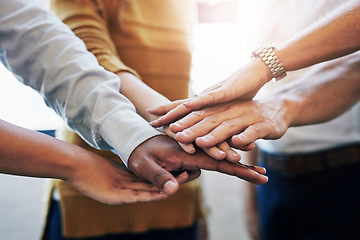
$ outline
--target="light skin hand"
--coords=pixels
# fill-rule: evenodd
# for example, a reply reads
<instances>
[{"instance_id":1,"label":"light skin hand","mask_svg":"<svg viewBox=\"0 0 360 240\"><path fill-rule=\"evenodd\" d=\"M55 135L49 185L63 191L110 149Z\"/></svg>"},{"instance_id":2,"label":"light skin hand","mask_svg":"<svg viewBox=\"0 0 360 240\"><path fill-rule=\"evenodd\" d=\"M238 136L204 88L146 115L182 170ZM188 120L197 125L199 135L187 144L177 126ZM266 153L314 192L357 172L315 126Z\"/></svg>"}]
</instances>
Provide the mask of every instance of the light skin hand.
<instances>
[{"instance_id":1,"label":"light skin hand","mask_svg":"<svg viewBox=\"0 0 360 240\"><path fill-rule=\"evenodd\" d=\"M197 178L200 174L201 169L213 171L216 171L237 177L256 184L265 184L268 179L262 174L265 174L265 169L260 167L248 166L227 162L229 161L218 161L211 158L202 151L198 151L194 154L190 155L183 151L179 145L172 139L166 136L157 136L144 142L134 150L129 159L129 168L136 175L151 182L153 184L162 192L168 195L175 193L178 188L178 184L171 172L176 171L185 171L189 173L189 180Z\"/></svg>"},{"instance_id":2,"label":"light skin hand","mask_svg":"<svg viewBox=\"0 0 360 240\"><path fill-rule=\"evenodd\" d=\"M234 163L239 162L241 158L240 154L233 150L227 142L224 141L219 143L215 146L204 147L200 148L211 157L215 159L220 160L226 159L226 160ZM187 99L182 100L177 100L165 105L160 106L152 109L148 109L149 113L156 115L161 115L166 113L172 109L179 107L187 110L185 112L189 112L187 108L182 105ZM181 147L188 153L192 154L196 151L193 145L191 143L191 148L188 147L191 142L183 143L178 141ZM169 136L176 140L176 136L174 132L170 130L168 126L164 127L164 132ZM151 125L154 121L150 123Z\"/></svg>"},{"instance_id":3,"label":"light skin hand","mask_svg":"<svg viewBox=\"0 0 360 240\"><path fill-rule=\"evenodd\" d=\"M176 139L180 142L196 141L196 144L202 147L208 147L232 136L231 146L244 150L258 138L271 139L279 139L289 127L323 122L341 114L358 101L359 97L359 52L347 56L327 62L314 68L301 78L278 87L277 83L273 83L273 88L270 95L249 102L234 100L226 104L221 104L190 113L182 119L170 125L170 129L176 133ZM157 113L168 110L164 105L162 108L156 109Z\"/></svg>"},{"instance_id":4,"label":"light skin hand","mask_svg":"<svg viewBox=\"0 0 360 240\"><path fill-rule=\"evenodd\" d=\"M128 72L119 72L118 75L122 82L121 93L128 97L131 102L133 102L136 107L138 113L148 121L156 120L157 116L148 112L147 109L154 106L158 106L165 103L169 103L170 101L146 85L142 81L132 74ZM213 146L208 148L204 148L203 150L212 157L219 160L226 159L233 162L237 162L242 158L238 153L231 149L227 143L222 143L217 146ZM183 150L192 155L196 150L192 143L179 143ZM171 137L175 138L175 134L173 133L165 126L164 129L164 133ZM148 101L144 101L145 98Z\"/></svg>"},{"instance_id":5,"label":"light skin hand","mask_svg":"<svg viewBox=\"0 0 360 240\"><path fill-rule=\"evenodd\" d=\"M283 66L287 71L291 71L300 69L325 61L337 58L355 52L359 50L358 32L360 32L359 22L360 16L360 3L357 1L350 1L315 24L301 32L288 41L280 44L275 52ZM265 83L272 79L272 74L259 57L256 57L249 62L228 78L207 89L197 97L191 99L185 102L183 107L176 108L157 120L151 124L156 127L174 122L191 111L206 107L212 104L224 103L240 97L244 100L250 100ZM184 109L185 106L188 110Z\"/></svg>"},{"instance_id":6,"label":"light skin hand","mask_svg":"<svg viewBox=\"0 0 360 240\"><path fill-rule=\"evenodd\" d=\"M202 108L209 105L227 102L236 99L240 98L244 100L249 100L253 98L261 87L267 82L272 79L272 75L268 68L265 65L260 58L252 58L248 63L224 80L205 90L198 96L183 104L189 109L194 110Z\"/></svg>"},{"instance_id":7,"label":"light skin hand","mask_svg":"<svg viewBox=\"0 0 360 240\"><path fill-rule=\"evenodd\" d=\"M151 123L152 126L157 127L169 124L179 119L194 110L200 109L204 107L209 107L212 105L230 101L236 99L249 100L253 98L261 87L272 78L271 73L262 61L258 58L253 58L250 62L226 79L207 89L198 96L191 99L184 100L155 108L150 110L150 113L157 114L165 114L165 115Z\"/></svg>"},{"instance_id":8,"label":"light skin hand","mask_svg":"<svg viewBox=\"0 0 360 240\"><path fill-rule=\"evenodd\" d=\"M360 26L359 22L360 16L360 5L359 1L349 1L308 28L298 34L288 41L280 44L275 52L283 66L287 71L291 71L301 69L322 62L338 58L360 50L360 46L358 38L360 30ZM267 82L272 79L272 74L259 57L256 57L242 68L225 80L209 88L199 95L199 97L195 98L185 104L188 109L195 110L213 104L226 102L236 98L251 99L262 86ZM174 118L169 122L174 122Z\"/></svg>"},{"instance_id":9,"label":"light skin hand","mask_svg":"<svg viewBox=\"0 0 360 240\"><path fill-rule=\"evenodd\" d=\"M289 119L285 116L284 112L287 108L284 107L284 102L279 98L271 100L271 99L244 101L234 100L228 103L216 105L212 107L192 112L180 120L169 126L172 131L177 132L176 137L177 141L185 143L195 141L199 147L209 147L231 138L231 145L244 151L250 150L254 148L254 141L260 138L269 139L276 139L281 137L286 131L289 125Z\"/></svg>"},{"instance_id":10,"label":"light skin hand","mask_svg":"<svg viewBox=\"0 0 360 240\"><path fill-rule=\"evenodd\" d=\"M278 114L284 112L283 102L278 99L264 101L250 101L234 100L228 103L219 104L211 107L192 112L185 116L181 119L170 125L170 129L176 134L176 141L183 143L195 142L200 147L204 148L214 146L231 138L230 145L244 151L248 151L254 148L254 141L260 138L278 139L286 132L289 123L287 119L282 118L283 114ZM163 106L161 110L166 111L166 106ZM156 113L162 113L158 108ZM183 106L182 104L177 106Z\"/></svg>"}]
</instances>

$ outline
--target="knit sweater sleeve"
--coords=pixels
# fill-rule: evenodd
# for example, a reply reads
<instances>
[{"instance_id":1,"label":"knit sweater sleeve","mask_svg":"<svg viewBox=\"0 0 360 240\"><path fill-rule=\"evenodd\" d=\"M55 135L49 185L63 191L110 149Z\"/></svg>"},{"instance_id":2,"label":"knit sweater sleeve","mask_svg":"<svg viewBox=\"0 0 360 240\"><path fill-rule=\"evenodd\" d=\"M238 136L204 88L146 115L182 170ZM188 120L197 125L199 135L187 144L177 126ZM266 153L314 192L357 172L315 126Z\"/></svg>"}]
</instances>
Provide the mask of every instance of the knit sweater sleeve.
<instances>
[{"instance_id":1,"label":"knit sweater sleeve","mask_svg":"<svg viewBox=\"0 0 360 240\"><path fill-rule=\"evenodd\" d=\"M83 40L88 50L95 55L100 65L110 72L117 73L122 71L126 71L130 72L139 78L140 78L136 71L125 65L117 53L116 48L110 36L109 29L110 25L109 20L109 13L105 11L105 7L103 2L95 0L91 1L85 0L79 0L75 1L71 0L53 0L51 3L51 10L82 40ZM123 0L114 1L115 4L123 4Z\"/></svg>"}]
</instances>

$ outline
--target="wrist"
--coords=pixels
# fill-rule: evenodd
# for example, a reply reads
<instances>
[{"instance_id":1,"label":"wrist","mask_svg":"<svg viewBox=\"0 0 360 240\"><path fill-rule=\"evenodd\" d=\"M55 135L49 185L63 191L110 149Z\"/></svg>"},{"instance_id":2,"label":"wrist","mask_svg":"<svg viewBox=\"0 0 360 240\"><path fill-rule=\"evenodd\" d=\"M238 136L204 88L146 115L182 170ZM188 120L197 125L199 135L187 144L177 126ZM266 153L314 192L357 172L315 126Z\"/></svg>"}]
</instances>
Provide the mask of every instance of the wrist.
<instances>
[{"instance_id":1,"label":"wrist","mask_svg":"<svg viewBox=\"0 0 360 240\"><path fill-rule=\"evenodd\" d=\"M58 178L67 182L71 182L74 181L77 172L84 167L83 166L83 160L84 152L86 156L87 151L75 145L70 147L66 153L65 153L60 162L61 166L57 167L58 171L57 171L59 176Z\"/></svg>"},{"instance_id":2,"label":"wrist","mask_svg":"<svg viewBox=\"0 0 360 240\"><path fill-rule=\"evenodd\" d=\"M265 64L259 57L254 57L256 58L252 58L251 61L255 68L255 70L259 78L260 85L262 86L274 78L270 70Z\"/></svg>"},{"instance_id":3,"label":"wrist","mask_svg":"<svg viewBox=\"0 0 360 240\"><path fill-rule=\"evenodd\" d=\"M280 105L283 113L282 115L283 121L287 128L292 127L297 125L296 120L297 122L299 112L301 112L302 104L302 100L295 95L294 95L290 92L285 91L285 92L281 91L277 94L275 94L274 98L275 100L280 102L281 104Z\"/></svg>"},{"instance_id":4,"label":"wrist","mask_svg":"<svg viewBox=\"0 0 360 240\"><path fill-rule=\"evenodd\" d=\"M270 73L271 79L279 80L285 77L286 75L286 71L275 52L276 49L273 44L270 43L263 46L253 51L252 56L253 58L257 58L261 59L263 63L267 68Z\"/></svg>"}]
</instances>

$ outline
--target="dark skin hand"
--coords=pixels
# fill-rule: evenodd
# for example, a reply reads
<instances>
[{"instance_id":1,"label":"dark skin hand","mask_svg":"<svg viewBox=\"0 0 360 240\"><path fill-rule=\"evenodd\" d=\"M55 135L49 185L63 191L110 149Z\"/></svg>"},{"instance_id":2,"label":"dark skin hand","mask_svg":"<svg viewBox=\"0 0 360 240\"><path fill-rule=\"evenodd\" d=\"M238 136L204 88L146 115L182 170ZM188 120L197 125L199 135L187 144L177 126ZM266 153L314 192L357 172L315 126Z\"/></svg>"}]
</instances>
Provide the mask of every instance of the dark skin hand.
<instances>
[{"instance_id":1,"label":"dark skin hand","mask_svg":"<svg viewBox=\"0 0 360 240\"><path fill-rule=\"evenodd\" d=\"M177 171L186 171L189 175L189 181L199 177L201 169L220 172L240 178L255 184L264 184L268 181L267 177L263 175L266 171L261 167L249 166L239 163L231 163L227 161L221 161L213 159L203 152L199 150L193 154L189 154L183 151L176 141L166 136L157 136L144 142L134 150L129 159L129 167L132 172L139 177L148 180L162 192L168 195L175 193L179 187L178 183L170 172Z\"/></svg>"},{"instance_id":2,"label":"dark skin hand","mask_svg":"<svg viewBox=\"0 0 360 240\"><path fill-rule=\"evenodd\" d=\"M62 179L84 194L100 202L113 205L126 203L145 202L159 200L166 198L168 196L159 192L155 186L131 173L124 165L104 158L83 148L59 140L41 133L19 127L4 121L0 120L0 173L32 177ZM180 184L188 180L189 175L185 172L177 176L176 181Z\"/></svg>"}]
</instances>

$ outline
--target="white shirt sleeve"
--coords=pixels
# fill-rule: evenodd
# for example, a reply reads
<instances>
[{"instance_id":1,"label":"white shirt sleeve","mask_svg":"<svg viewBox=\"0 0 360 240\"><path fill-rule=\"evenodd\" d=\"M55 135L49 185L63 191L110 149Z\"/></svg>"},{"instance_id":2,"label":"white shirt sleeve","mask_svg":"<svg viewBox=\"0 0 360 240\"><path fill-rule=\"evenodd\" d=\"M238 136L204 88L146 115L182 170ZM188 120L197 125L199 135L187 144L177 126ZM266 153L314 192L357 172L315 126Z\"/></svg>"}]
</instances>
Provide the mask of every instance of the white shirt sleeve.
<instances>
[{"instance_id":1,"label":"white shirt sleeve","mask_svg":"<svg viewBox=\"0 0 360 240\"><path fill-rule=\"evenodd\" d=\"M74 129L82 138L94 147L116 151L126 165L130 155L135 148L144 141L161 133L152 127L142 118L136 112L135 108L128 99L119 93L120 87L120 80L116 75L106 71L99 65L95 57L87 51L84 43L73 34L70 29L66 26L55 16L33 1L23 0L0 0L0 45L5 51L8 62L13 72L22 78L22 82L38 91L43 97L47 105L52 108L66 121L70 128Z\"/></svg>"}]
</instances>

